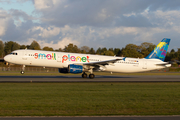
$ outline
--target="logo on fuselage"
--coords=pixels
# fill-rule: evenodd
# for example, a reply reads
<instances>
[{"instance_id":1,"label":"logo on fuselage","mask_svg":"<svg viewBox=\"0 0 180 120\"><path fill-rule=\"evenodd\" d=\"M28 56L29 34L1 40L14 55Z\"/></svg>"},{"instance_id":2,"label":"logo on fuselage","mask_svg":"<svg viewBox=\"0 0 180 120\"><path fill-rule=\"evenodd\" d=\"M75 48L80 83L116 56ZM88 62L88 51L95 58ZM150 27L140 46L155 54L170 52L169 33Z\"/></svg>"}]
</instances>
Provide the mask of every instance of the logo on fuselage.
<instances>
[{"instance_id":1,"label":"logo on fuselage","mask_svg":"<svg viewBox=\"0 0 180 120\"><path fill-rule=\"evenodd\" d=\"M77 61L82 62L89 62L89 56L85 56L87 57L83 56L83 57L78 56L74 57L76 56L72 56L69 54L67 55L63 55L62 58L62 63L64 63L66 61L75 61L79 62ZM45 59L52 60L56 60L56 54L54 53L50 54L40 53L35 53L34 56L35 59Z\"/></svg>"},{"instance_id":2,"label":"logo on fuselage","mask_svg":"<svg viewBox=\"0 0 180 120\"><path fill-rule=\"evenodd\" d=\"M38 53L33 54L36 56L33 58L38 59L45 59L52 60L56 60L56 54L54 53L50 54Z\"/></svg>"},{"instance_id":3,"label":"logo on fuselage","mask_svg":"<svg viewBox=\"0 0 180 120\"><path fill-rule=\"evenodd\" d=\"M72 56L69 54L68 55L64 55L62 58L62 63L64 63L66 61L74 61L85 62L89 62L89 56L84 57L76 56L78 57Z\"/></svg>"}]
</instances>

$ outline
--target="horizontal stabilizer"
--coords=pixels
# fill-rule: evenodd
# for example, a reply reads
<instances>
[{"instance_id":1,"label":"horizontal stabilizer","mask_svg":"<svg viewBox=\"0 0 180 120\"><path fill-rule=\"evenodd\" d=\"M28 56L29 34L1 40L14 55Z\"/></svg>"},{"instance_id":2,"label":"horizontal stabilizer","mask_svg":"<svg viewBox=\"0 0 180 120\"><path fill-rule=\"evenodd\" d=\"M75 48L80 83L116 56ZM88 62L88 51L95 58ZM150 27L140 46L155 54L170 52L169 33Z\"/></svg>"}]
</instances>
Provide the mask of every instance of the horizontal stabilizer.
<instances>
[{"instance_id":1,"label":"horizontal stabilizer","mask_svg":"<svg viewBox=\"0 0 180 120\"><path fill-rule=\"evenodd\" d=\"M157 63L156 65L159 66L171 67L171 63L170 65L169 62L165 62L161 63Z\"/></svg>"}]
</instances>

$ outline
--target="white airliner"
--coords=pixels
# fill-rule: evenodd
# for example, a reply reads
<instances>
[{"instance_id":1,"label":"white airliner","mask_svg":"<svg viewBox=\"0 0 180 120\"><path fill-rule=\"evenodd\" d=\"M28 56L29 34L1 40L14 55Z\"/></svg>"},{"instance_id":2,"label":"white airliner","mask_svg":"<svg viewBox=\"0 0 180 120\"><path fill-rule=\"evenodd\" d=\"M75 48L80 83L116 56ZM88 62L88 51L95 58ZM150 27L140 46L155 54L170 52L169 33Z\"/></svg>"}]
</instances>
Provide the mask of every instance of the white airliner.
<instances>
[{"instance_id":1,"label":"white airliner","mask_svg":"<svg viewBox=\"0 0 180 120\"><path fill-rule=\"evenodd\" d=\"M169 45L170 39L166 38L164 38L149 55L145 58L141 59L137 58L117 57L98 55L82 54L63 52L41 51L43 50L26 50L28 49L20 50L16 50L9 54L4 57L4 60L7 62L20 65L24 65L22 69L21 74L24 74L24 71L25 65L30 66L34 66L49 67L58 68L60 73L83 73L82 76L83 78L87 78L87 76L86 72L89 72L89 78L94 78L95 76L92 71L103 71L127 73L140 72L166 68L171 66L172 65L164 61Z\"/></svg>"}]
</instances>

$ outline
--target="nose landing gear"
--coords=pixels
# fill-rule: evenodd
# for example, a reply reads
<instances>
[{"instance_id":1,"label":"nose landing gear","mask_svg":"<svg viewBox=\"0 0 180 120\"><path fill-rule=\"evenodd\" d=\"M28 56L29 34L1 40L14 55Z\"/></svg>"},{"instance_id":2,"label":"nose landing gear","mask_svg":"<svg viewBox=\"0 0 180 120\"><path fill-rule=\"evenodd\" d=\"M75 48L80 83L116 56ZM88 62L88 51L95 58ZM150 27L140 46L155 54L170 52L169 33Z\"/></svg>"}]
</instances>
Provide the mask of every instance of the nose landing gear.
<instances>
[{"instance_id":1,"label":"nose landing gear","mask_svg":"<svg viewBox=\"0 0 180 120\"><path fill-rule=\"evenodd\" d=\"M26 72L22 71L21 70L21 74L24 74Z\"/></svg>"},{"instance_id":2,"label":"nose landing gear","mask_svg":"<svg viewBox=\"0 0 180 120\"><path fill-rule=\"evenodd\" d=\"M22 66L22 71L20 73L22 74L26 73L24 72L25 68L25 65Z\"/></svg>"}]
</instances>

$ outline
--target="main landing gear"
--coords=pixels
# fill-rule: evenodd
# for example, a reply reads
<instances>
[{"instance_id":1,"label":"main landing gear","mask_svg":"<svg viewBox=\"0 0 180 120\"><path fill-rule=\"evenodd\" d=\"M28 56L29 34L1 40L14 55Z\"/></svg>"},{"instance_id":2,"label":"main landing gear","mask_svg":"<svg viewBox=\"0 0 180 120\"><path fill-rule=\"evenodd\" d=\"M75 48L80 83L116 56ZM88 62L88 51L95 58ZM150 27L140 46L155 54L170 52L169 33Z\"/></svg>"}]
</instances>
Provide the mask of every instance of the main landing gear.
<instances>
[{"instance_id":1,"label":"main landing gear","mask_svg":"<svg viewBox=\"0 0 180 120\"><path fill-rule=\"evenodd\" d=\"M82 74L82 78L87 78L87 74L85 72ZM92 79L96 76L93 74L89 74L89 78Z\"/></svg>"},{"instance_id":2,"label":"main landing gear","mask_svg":"<svg viewBox=\"0 0 180 120\"><path fill-rule=\"evenodd\" d=\"M87 78L87 74L84 72L83 71L82 78Z\"/></svg>"},{"instance_id":3,"label":"main landing gear","mask_svg":"<svg viewBox=\"0 0 180 120\"><path fill-rule=\"evenodd\" d=\"M96 76L93 74L89 74L89 78L92 79Z\"/></svg>"}]
</instances>

